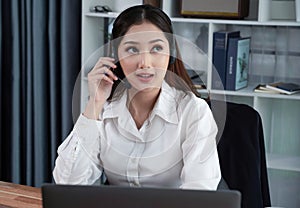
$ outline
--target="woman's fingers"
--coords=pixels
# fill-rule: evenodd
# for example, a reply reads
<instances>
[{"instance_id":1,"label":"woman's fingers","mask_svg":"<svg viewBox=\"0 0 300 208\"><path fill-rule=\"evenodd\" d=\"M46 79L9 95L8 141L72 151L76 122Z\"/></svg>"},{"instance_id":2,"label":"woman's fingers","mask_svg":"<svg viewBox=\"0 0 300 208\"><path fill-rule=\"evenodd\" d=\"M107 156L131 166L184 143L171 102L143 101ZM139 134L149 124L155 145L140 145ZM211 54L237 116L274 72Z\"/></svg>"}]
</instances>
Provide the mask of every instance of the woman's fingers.
<instances>
[{"instance_id":1,"label":"woman's fingers","mask_svg":"<svg viewBox=\"0 0 300 208\"><path fill-rule=\"evenodd\" d=\"M115 59L110 57L101 57L97 62L94 68L98 68L104 66L108 66L108 68L116 68L116 65L114 63Z\"/></svg>"},{"instance_id":2,"label":"woman's fingers","mask_svg":"<svg viewBox=\"0 0 300 208\"><path fill-rule=\"evenodd\" d=\"M89 90L90 96L97 100L101 100L106 99L109 97L114 81L118 80L118 77L114 75L114 73L109 69L113 69L117 67L114 63L114 59L109 57L101 57L98 61L94 67L88 74L88 80Z\"/></svg>"},{"instance_id":3,"label":"woman's fingers","mask_svg":"<svg viewBox=\"0 0 300 208\"><path fill-rule=\"evenodd\" d=\"M113 69L117 67L114 63L114 59L110 57L101 57L98 61L93 69L90 73L93 74L105 74L106 76L111 78L111 80L118 80L118 79L110 69L110 68L114 68Z\"/></svg>"},{"instance_id":4,"label":"woman's fingers","mask_svg":"<svg viewBox=\"0 0 300 208\"><path fill-rule=\"evenodd\" d=\"M118 80L118 77L109 69L108 69L103 73L108 77L109 77L113 80Z\"/></svg>"},{"instance_id":5,"label":"woman's fingers","mask_svg":"<svg viewBox=\"0 0 300 208\"><path fill-rule=\"evenodd\" d=\"M99 82L99 83L103 80L108 82L112 84L113 84L113 79L107 76L106 73L100 72L96 73L98 72L96 72L88 74L88 80L91 82Z\"/></svg>"},{"instance_id":6,"label":"woman's fingers","mask_svg":"<svg viewBox=\"0 0 300 208\"><path fill-rule=\"evenodd\" d=\"M112 84L114 83L112 79L105 74L103 74L103 80L104 80Z\"/></svg>"},{"instance_id":7,"label":"woman's fingers","mask_svg":"<svg viewBox=\"0 0 300 208\"><path fill-rule=\"evenodd\" d=\"M97 77L101 79L108 80L106 81L110 80L112 84L114 80L118 80L118 79L110 69L109 69L105 66L98 69L96 69L89 75Z\"/></svg>"}]
</instances>

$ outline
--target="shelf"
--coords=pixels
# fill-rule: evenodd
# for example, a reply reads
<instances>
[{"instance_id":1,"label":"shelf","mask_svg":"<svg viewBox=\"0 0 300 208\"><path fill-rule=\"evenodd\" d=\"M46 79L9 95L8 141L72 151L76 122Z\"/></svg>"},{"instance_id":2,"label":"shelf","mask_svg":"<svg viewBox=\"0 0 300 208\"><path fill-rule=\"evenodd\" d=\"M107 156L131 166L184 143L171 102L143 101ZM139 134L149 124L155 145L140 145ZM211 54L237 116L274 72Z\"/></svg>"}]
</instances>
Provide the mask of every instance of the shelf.
<instances>
[{"instance_id":1,"label":"shelf","mask_svg":"<svg viewBox=\"0 0 300 208\"><path fill-rule=\"evenodd\" d=\"M255 49L255 48L250 50L250 53L255 54L273 55L282 56L300 56L300 52L296 51L287 51L281 50L283 51L278 50L264 49Z\"/></svg>"},{"instance_id":2,"label":"shelf","mask_svg":"<svg viewBox=\"0 0 300 208\"><path fill-rule=\"evenodd\" d=\"M251 25L256 26L254 25L269 26L296 26L300 27L300 22L292 21L288 21L284 20L280 21L279 20L273 21L264 21L262 22L254 20L243 20L215 19L194 18L177 17L173 17L171 18L172 22L193 23L209 23L220 24L241 25ZM119 12L116 12L100 13L89 12L84 14L86 15L84 16L91 17L112 18L116 18L119 14Z\"/></svg>"},{"instance_id":3,"label":"shelf","mask_svg":"<svg viewBox=\"0 0 300 208\"><path fill-rule=\"evenodd\" d=\"M170 19L174 22L193 23L208 23L221 24L240 25L251 25L256 26L254 25L269 26L300 26L300 22L292 21L284 21L286 20L280 21L267 21L261 22L254 20L239 20L211 19L191 18L174 17Z\"/></svg>"},{"instance_id":4,"label":"shelf","mask_svg":"<svg viewBox=\"0 0 300 208\"><path fill-rule=\"evenodd\" d=\"M198 92L207 94L208 93L218 95L223 95L240 96L251 97L270 98L276 99L295 100L300 100L300 93L292 95L278 94L274 94L255 92L253 90L256 85L250 85L246 88L244 88L236 91L220 90L215 90L213 89L209 91L206 89L199 89L197 90ZM82 78L84 79L83 80L87 82L88 81L86 76Z\"/></svg>"},{"instance_id":5,"label":"shelf","mask_svg":"<svg viewBox=\"0 0 300 208\"><path fill-rule=\"evenodd\" d=\"M85 13L85 16L90 17L100 17L104 18L102 17L107 18L115 18L121 13L117 12L113 12L103 13L87 12L89 13Z\"/></svg>"},{"instance_id":6,"label":"shelf","mask_svg":"<svg viewBox=\"0 0 300 208\"><path fill-rule=\"evenodd\" d=\"M268 98L281 99L300 100L300 93L292 95L278 94L262 93L258 92L254 92L253 90L258 84L254 85L250 85L247 87L236 91L220 90L215 90L213 89L209 92L212 94L226 95L241 96L253 97Z\"/></svg>"},{"instance_id":7,"label":"shelf","mask_svg":"<svg viewBox=\"0 0 300 208\"><path fill-rule=\"evenodd\" d=\"M279 99L290 100L300 100L300 95L299 93L297 94L292 95L278 94L261 93L259 93L261 92L254 92L252 93L256 96L254 97L269 98Z\"/></svg>"},{"instance_id":8,"label":"shelf","mask_svg":"<svg viewBox=\"0 0 300 208\"><path fill-rule=\"evenodd\" d=\"M296 171L300 172L300 157L292 156L285 156L277 154L268 154L266 155L267 161L267 167L272 169L287 170L292 171Z\"/></svg>"}]
</instances>

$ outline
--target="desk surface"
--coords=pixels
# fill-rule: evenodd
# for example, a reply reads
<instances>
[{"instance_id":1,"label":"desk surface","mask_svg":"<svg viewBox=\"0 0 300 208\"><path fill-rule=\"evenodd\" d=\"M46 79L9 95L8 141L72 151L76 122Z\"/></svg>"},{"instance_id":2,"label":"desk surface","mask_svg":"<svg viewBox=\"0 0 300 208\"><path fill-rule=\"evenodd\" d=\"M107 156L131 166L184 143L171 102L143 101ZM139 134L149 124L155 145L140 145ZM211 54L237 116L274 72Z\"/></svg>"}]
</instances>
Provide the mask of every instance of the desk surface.
<instances>
[{"instance_id":1,"label":"desk surface","mask_svg":"<svg viewBox=\"0 0 300 208\"><path fill-rule=\"evenodd\" d=\"M42 208L42 201L41 190L42 189L33 187L21 185L10 183L0 181L0 208Z\"/></svg>"}]
</instances>

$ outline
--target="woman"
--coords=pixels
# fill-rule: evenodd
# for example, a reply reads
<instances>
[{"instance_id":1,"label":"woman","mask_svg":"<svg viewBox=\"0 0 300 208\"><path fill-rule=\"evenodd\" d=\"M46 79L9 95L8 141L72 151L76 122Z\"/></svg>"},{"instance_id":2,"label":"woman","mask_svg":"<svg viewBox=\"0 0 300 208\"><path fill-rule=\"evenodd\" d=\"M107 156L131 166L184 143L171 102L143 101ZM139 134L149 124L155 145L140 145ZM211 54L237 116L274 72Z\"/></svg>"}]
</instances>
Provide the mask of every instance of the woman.
<instances>
[{"instance_id":1,"label":"woman","mask_svg":"<svg viewBox=\"0 0 300 208\"><path fill-rule=\"evenodd\" d=\"M217 127L209 107L204 100L198 97L182 63L179 59L179 53L174 39L171 21L163 11L149 5L138 5L130 8L122 12L115 20L112 31L114 58L108 57L101 57L88 76L89 90L90 97L85 110L76 123L72 132L59 148L55 168L53 173L56 183L73 184L95 184L104 172L110 185L147 186L215 190L221 177L215 138L217 133Z\"/></svg>"}]
</instances>

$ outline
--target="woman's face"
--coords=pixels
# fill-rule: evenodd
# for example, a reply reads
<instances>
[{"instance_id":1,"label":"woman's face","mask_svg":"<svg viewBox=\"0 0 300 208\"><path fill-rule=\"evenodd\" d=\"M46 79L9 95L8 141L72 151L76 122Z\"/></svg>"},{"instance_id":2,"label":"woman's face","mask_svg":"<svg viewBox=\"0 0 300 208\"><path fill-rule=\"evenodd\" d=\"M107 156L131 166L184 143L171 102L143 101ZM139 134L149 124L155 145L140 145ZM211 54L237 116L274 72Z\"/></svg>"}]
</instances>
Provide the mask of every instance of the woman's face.
<instances>
[{"instance_id":1,"label":"woman's face","mask_svg":"<svg viewBox=\"0 0 300 208\"><path fill-rule=\"evenodd\" d=\"M133 87L138 90L148 90L152 88L160 88L166 73L169 62L169 56L170 52L169 43L164 33L157 27L153 23L145 22L139 25L135 25L131 26L121 41L119 45L118 51L118 55L121 66L126 77Z\"/></svg>"}]
</instances>

